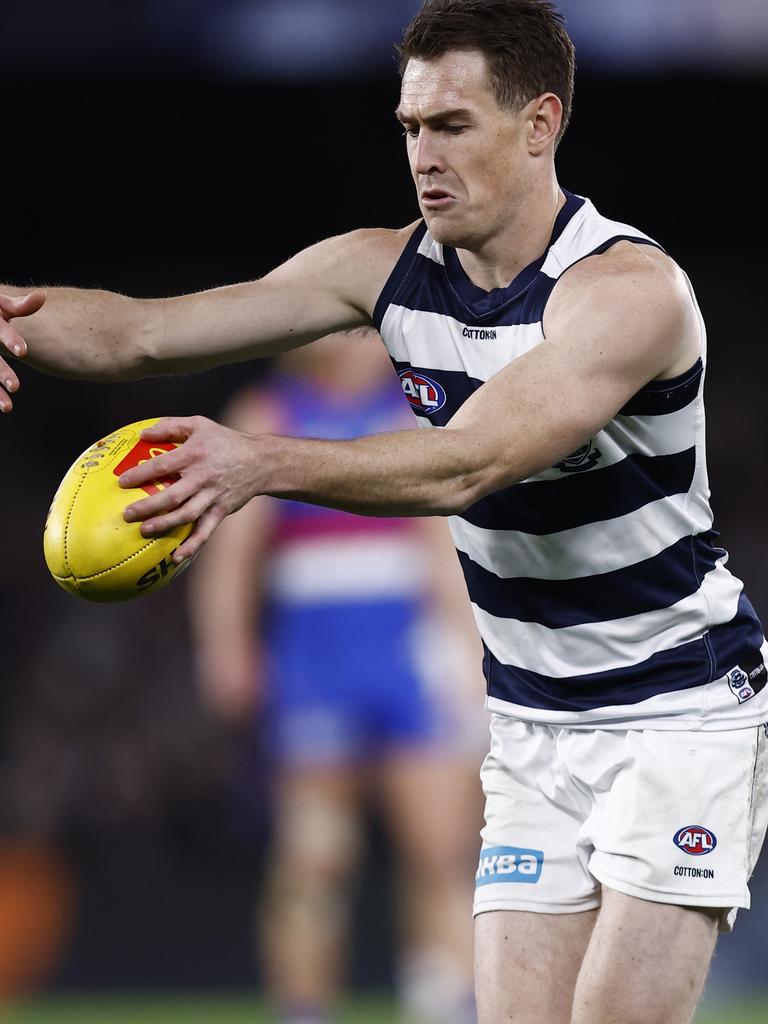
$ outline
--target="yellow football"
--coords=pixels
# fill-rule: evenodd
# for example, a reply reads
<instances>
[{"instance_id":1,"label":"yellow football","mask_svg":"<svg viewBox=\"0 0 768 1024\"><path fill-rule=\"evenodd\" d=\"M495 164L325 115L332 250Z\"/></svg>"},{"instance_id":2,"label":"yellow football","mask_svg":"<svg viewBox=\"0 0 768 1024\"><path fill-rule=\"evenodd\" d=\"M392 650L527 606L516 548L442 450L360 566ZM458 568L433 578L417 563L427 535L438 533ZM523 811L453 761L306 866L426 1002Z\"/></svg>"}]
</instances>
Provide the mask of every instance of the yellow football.
<instances>
[{"instance_id":1,"label":"yellow football","mask_svg":"<svg viewBox=\"0 0 768 1024\"><path fill-rule=\"evenodd\" d=\"M133 466L178 447L175 443L151 444L140 439L141 431L157 422L156 418L137 422L121 428L102 438L83 452L66 473L54 497L46 522L44 534L44 553L47 566L56 582L69 592L94 601L109 602L127 600L161 588L171 581L187 563L177 566L172 561L173 552L192 530L191 523L177 527L160 536L147 538L140 533L140 523L127 523L122 512L131 503L172 483L174 478L158 481L140 488L126 489L118 487L118 476Z\"/></svg>"}]
</instances>

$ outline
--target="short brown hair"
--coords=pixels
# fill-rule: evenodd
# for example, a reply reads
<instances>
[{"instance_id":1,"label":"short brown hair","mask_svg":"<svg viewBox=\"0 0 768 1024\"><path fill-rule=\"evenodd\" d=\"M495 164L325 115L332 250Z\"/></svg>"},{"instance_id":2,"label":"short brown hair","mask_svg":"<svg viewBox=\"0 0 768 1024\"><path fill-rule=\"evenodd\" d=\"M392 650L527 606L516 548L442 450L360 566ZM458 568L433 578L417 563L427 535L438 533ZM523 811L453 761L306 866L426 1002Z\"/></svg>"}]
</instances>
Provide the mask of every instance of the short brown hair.
<instances>
[{"instance_id":1,"label":"short brown hair","mask_svg":"<svg viewBox=\"0 0 768 1024\"><path fill-rule=\"evenodd\" d=\"M485 56L494 95L500 107L518 110L537 96L548 91L558 96L563 106L563 118L557 141L561 138L570 117L573 96L575 61L573 44L566 30L563 17L549 0L424 0L422 7L404 31L401 41L396 47L401 76L410 58L433 59L453 50L477 50Z\"/></svg>"}]
</instances>

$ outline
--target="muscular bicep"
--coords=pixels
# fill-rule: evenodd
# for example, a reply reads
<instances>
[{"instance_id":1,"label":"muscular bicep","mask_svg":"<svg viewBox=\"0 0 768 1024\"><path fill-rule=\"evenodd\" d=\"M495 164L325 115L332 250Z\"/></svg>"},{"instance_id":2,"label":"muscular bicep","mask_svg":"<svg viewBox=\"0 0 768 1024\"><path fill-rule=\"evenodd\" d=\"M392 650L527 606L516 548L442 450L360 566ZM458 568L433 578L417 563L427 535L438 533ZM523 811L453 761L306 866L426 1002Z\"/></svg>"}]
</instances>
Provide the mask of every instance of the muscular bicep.
<instances>
[{"instance_id":1,"label":"muscular bicep","mask_svg":"<svg viewBox=\"0 0 768 1024\"><path fill-rule=\"evenodd\" d=\"M554 290L544 324L546 340L493 377L466 402L449 423L449 427L466 431L484 449L488 459L487 478L481 488L485 493L536 474L564 458L599 432L643 385L658 377L670 377L694 364L699 352L699 324L685 281L654 258L647 260L632 253L619 253L606 262L571 269Z\"/></svg>"},{"instance_id":2,"label":"muscular bicep","mask_svg":"<svg viewBox=\"0 0 768 1024\"><path fill-rule=\"evenodd\" d=\"M166 371L177 372L272 355L299 346L330 333L368 324L376 301L408 237L408 232L372 228L325 240L303 251L258 280L169 299L157 300L156 334L148 343L149 354Z\"/></svg>"}]
</instances>

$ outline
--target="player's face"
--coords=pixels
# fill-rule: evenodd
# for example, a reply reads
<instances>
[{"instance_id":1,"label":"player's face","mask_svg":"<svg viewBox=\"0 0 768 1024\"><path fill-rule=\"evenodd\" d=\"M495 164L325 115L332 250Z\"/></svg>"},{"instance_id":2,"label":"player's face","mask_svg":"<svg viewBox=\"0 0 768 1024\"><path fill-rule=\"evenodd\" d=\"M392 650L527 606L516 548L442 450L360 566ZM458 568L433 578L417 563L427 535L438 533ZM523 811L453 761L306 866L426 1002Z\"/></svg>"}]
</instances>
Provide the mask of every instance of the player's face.
<instances>
[{"instance_id":1,"label":"player's face","mask_svg":"<svg viewBox=\"0 0 768 1024\"><path fill-rule=\"evenodd\" d=\"M404 126L409 160L423 216L434 239L444 244L477 250L497 236L515 215L526 195L527 177L532 173L527 148L529 109L516 112L500 108L491 89L484 55L476 51L453 51L433 60L411 59L405 68L397 117Z\"/></svg>"}]
</instances>

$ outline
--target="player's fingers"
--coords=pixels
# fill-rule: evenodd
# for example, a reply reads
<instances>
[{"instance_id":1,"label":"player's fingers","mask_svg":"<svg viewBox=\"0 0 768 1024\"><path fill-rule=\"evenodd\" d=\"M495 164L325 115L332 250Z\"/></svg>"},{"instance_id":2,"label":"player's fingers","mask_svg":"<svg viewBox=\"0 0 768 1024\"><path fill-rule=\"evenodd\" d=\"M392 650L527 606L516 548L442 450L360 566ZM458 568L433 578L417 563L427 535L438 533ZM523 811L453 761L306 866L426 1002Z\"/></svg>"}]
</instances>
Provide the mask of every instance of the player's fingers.
<instances>
[{"instance_id":1,"label":"player's fingers","mask_svg":"<svg viewBox=\"0 0 768 1024\"><path fill-rule=\"evenodd\" d=\"M27 348L26 343L19 333L0 314L0 344L15 356L20 357L26 356Z\"/></svg>"},{"instance_id":2,"label":"player's fingers","mask_svg":"<svg viewBox=\"0 0 768 1024\"><path fill-rule=\"evenodd\" d=\"M126 471L118 479L119 486L126 488L135 488L150 483L163 482L175 479L179 473L188 466L188 458L181 447L149 459Z\"/></svg>"},{"instance_id":3,"label":"player's fingers","mask_svg":"<svg viewBox=\"0 0 768 1024\"><path fill-rule=\"evenodd\" d=\"M45 293L39 290L34 290L30 293L20 296L0 295L0 310L5 318L11 318L31 315L39 310L45 302Z\"/></svg>"},{"instance_id":4,"label":"player's fingers","mask_svg":"<svg viewBox=\"0 0 768 1024\"><path fill-rule=\"evenodd\" d=\"M196 555L215 530L224 517L224 513L220 510L213 506L200 516L193 531L175 551L173 555L173 560L176 565Z\"/></svg>"},{"instance_id":5,"label":"player's fingers","mask_svg":"<svg viewBox=\"0 0 768 1024\"><path fill-rule=\"evenodd\" d=\"M172 484L147 497L132 503L124 509L123 516L127 522L140 521L146 521L154 517L178 509L194 495L197 489L195 483L187 477L178 479Z\"/></svg>"},{"instance_id":6,"label":"player's fingers","mask_svg":"<svg viewBox=\"0 0 768 1024\"><path fill-rule=\"evenodd\" d=\"M181 443L187 440L199 424L201 417L164 417L152 426L143 430L141 436L143 440L151 442L168 442Z\"/></svg>"},{"instance_id":7,"label":"player's fingers","mask_svg":"<svg viewBox=\"0 0 768 1024\"><path fill-rule=\"evenodd\" d=\"M205 490L192 494L189 498L171 511L154 513L142 522L141 531L144 536L156 536L164 533L173 528L195 522L207 509L212 503L214 499L214 492Z\"/></svg>"},{"instance_id":8,"label":"player's fingers","mask_svg":"<svg viewBox=\"0 0 768 1024\"><path fill-rule=\"evenodd\" d=\"M0 359L0 411L4 413L10 412L14 406L10 396L18 390L19 386L19 379L15 373L6 362Z\"/></svg>"}]
</instances>

